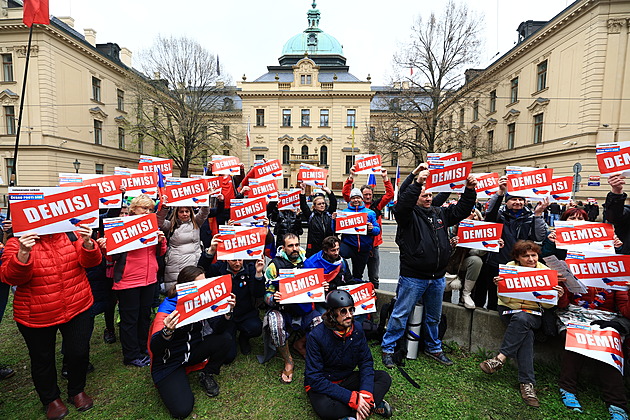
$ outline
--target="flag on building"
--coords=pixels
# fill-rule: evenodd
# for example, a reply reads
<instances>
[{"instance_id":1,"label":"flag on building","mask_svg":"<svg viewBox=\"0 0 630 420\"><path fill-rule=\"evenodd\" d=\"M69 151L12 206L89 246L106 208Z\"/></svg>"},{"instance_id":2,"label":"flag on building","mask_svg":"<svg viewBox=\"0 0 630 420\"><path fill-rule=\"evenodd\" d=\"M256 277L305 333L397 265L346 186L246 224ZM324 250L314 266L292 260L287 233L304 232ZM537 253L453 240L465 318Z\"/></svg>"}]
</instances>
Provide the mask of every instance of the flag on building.
<instances>
[{"instance_id":1,"label":"flag on building","mask_svg":"<svg viewBox=\"0 0 630 420\"><path fill-rule=\"evenodd\" d=\"M250 146L250 123L248 118L248 122L246 132L246 147L249 148Z\"/></svg>"},{"instance_id":2,"label":"flag on building","mask_svg":"<svg viewBox=\"0 0 630 420\"><path fill-rule=\"evenodd\" d=\"M30 27L34 24L43 24L47 25L50 24L49 11L49 0L24 0L23 13L23 23L29 27Z\"/></svg>"},{"instance_id":3,"label":"flag on building","mask_svg":"<svg viewBox=\"0 0 630 420\"><path fill-rule=\"evenodd\" d=\"M396 174L395 189L394 193L393 202L396 203L398 198L399 189L400 181L400 169L398 165L397 167Z\"/></svg>"}]
</instances>

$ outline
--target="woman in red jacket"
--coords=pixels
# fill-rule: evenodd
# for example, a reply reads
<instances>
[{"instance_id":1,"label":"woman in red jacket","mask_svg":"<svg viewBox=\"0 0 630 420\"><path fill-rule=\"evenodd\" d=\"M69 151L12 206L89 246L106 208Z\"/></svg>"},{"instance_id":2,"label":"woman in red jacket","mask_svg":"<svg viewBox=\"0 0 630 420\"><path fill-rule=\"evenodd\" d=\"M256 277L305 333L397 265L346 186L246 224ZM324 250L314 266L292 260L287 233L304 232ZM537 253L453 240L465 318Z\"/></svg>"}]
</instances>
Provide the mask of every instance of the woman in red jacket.
<instances>
[{"instance_id":1,"label":"woman in red jacket","mask_svg":"<svg viewBox=\"0 0 630 420\"><path fill-rule=\"evenodd\" d=\"M34 233L25 234L19 238L12 238L7 242L0 267L0 278L4 282L17 287L14 299L14 318L29 350L32 379L41 401L46 407L47 419L59 419L68 414L68 410L60 398L60 390L57 384L55 360L55 345L57 331L61 331L65 348L65 355L68 361L68 402L73 404L81 412L93 407L93 400L84 392L89 355L89 342L93 320L89 313L93 300L85 269L101 263L101 251L91 238L91 228L80 226L77 232L78 240L71 240L72 234L60 233L40 236Z\"/></svg>"}]
</instances>

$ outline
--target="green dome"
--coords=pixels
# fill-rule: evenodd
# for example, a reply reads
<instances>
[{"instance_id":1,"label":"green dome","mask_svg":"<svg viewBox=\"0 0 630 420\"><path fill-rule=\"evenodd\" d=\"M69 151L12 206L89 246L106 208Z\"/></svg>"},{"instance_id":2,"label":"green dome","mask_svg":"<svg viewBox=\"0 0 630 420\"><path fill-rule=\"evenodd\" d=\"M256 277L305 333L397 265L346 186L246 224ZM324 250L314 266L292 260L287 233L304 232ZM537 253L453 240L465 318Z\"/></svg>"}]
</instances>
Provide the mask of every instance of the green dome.
<instances>
[{"instance_id":1,"label":"green dome","mask_svg":"<svg viewBox=\"0 0 630 420\"><path fill-rule=\"evenodd\" d=\"M343 56L343 50L342 46L336 38L323 32L317 32L305 31L305 32L295 35L285 43L282 51L282 55L303 55L306 51L310 55L338 55Z\"/></svg>"}]
</instances>

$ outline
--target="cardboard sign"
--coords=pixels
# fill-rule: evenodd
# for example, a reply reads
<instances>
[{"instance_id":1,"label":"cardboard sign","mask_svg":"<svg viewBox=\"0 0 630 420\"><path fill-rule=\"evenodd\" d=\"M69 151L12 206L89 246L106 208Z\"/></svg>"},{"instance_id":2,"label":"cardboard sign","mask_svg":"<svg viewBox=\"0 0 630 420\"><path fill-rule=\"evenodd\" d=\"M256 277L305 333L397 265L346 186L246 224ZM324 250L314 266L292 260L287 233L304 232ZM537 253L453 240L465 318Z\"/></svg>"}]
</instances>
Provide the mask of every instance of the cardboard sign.
<instances>
[{"instance_id":1,"label":"cardboard sign","mask_svg":"<svg viewBox=\"0 0 630 420\"><path fill-rule=\"evenodd\" d=\"M105 219L103 220L105 232L107 255L112 255L156 245L158 244L158 229L157 218L155 212L149 214Z\"/></svg>"},{"instance_id":2,"label":"cardboard sign","mask_svg":"<svg viewBox=\"0 0 630 420\"><path fill-rule=\"evenodd\" d=\"M120 191L123 175L117 175L83 174L79 174L59 173L59 187L75 187L93 185L97 186L99 190L99 209L120 208L122 204L122 192Z\"/></svg>"},{"instance_id":3,"label":"cardboard sign","mask_svg":"<svg viewBox=\"0 0 630 420\"><path fill-rule=\"evenodd\" d=\"M139 161L138 170L145 171L154 172L158 172L158 168L164 176L172 176L174 163L172 159L168 159L156 157L141 155Z\"/></svg>"},{"instance_id":4,"label":"cardboard sign","mask_svg":"<svg viewBox=\"0 0 630 420\"><path fill-rule=\"evenodd\" d=\"M623 342L619 333L613 328L600 329L598 326L579 323L571 323L567 325L565 347L566 350L572 351L613 366L623 373L624 361L622 346Z\"/></svg>"},{"instance_id":5,"label":"cardboard sign","mask_svg":"<svg viewBox=\"0 0 630 420\"><path fill-rule=\"evenodd\" d=\"M259 197L261 198L241 199L231 199L230 218L232 220L238 224L250 224L255 223L266 217L266 210L267 202L265 197Z\"/></svg>"},{"instance_id":6,"label":"cardboard sign","mask_svg":"<svg viewBox=\"0 0 630 420\"><path fill-rule=\"evenodd\" d=\"M209 202L208 185L207 181L203 179L187 178L167 178L165 182L165 187L164 194L167 198L166 205L171 207L178 206L189 206L193 207L198 206L208 206Z\"/></svg>"},{"instance_id":7,"label":"cardboard sign","mask_svg":"<svg viewBox=\"0 0 630 420\"><path fill-rule=\"evenodd\" d=\"M462 154L461 152L458 152L454 153L428 153L427 156L427 161L439 160L444 161L461 161L462 159Z\"/></svg>"},{"instance_id":8,"label":"cardboard sign","mask_svg":"<svg viewBox=\"0 0 630 420\"><path fill-rule=\"evenodd\" d=\"M353 298L355 310L355 315L359 315L363 314L376 312L376 298L374 295L374 285L370 282L360 284L339 286L338 289L348 291Z\"/></svg>"},{"instance_id":9,"label":"cardboard sign","mask_svg":"<svg viewBox=\"0 0 630 420\"><path fill-rule=\"evenodd\" d=\"M596 204L597 202L598 201L594 198L587 198L588 203L592 204Z\"/></svg>"},{"instance_id":10,"label":"cardboard sign","mask_svg":"<svg viewBox=\"0 0 630 420\"><path fill-rule=\"evenodd\" d=\"M573 251L568 251L565 261L569 267L574 276L578 279L585 285L589 287L601 288L624 291L628 290L627 284L630 280L630 255L623 255L619 254L611 255L606 255Z\"/></svg>"},{"instance_id":11,"label":"cardboard sign","mask_svg":"<svg viewBox=\"0 0 630 420\"><path fill-rule=\"evenodd\" d=\"M381 155L361 154L363 155L356 155L355 159L354 170L356 174L380 174L382 170Z\"/></svg>"},{"instance_id":12,"label":"cardboard sign","mask_svg":"<svg viewBox=\"0 0 630 420\"><path fill-rule=\"evenodd\" d=\"M552 178L551 190L551 194L550 201L561 203L570 203L573 187L573 176L566 176L564 177L556 177Z\"/></svg>"},{"instance_id":13,"label":"cardboard sign","mask_svg":"<svg viewBox=\"0 0 630 420\"><path fill-rule=\"evenodd\" d=\"M556 229L556 244L557 248L588 252L596 252L610 254L615 254L614 241L614 229L612 225L605 223L600 223L584 221L556 221L554 225Z\"/></svg>"},{"instance_id":14,"label":"cardboard sign","mask_svg":"<svg viewBox=\"0 0 630 420\"><path fill-rule=\"evenodd\" d=\"M222 182L222 176L209 176L195 175L191 175L191 178L196 179L202 179L206 181L208 185L208 191L210 192L210 196L215 197L221 194Z\"/></svg>"},{"instance_id":15,"label":"cardboard sign","mask_svg":"<svg viewBox=\"0 0 630 420\"><path fill-rule=\"evenodd\" d=\"M240 162L238 158L233 156L217 155L212 155L212 160L210 163L213 175L232 175L232 176L240 174Z\"/></svg>"},{"instance_id":16,"label":"cardboard sign","mask_svg":"<svg viewBox=\"0 0 630 420\"><path fill-rule=\"evenodd\" d=\"M236 259L251 260L255 260L263 257L267 228L263 227L225 226L219 226L219 237L222 241L217 246L217 260L232 260Z\"/></svg>"},{"instance_id":17,"label":"cardboard sign","mask_svg":"<svg viewBox=\"0 0 630 420\"><path fill-rule=\"evenodd\" d=\"M425 191L430 192L450 192L463 193L466 186L466 180L472 169L473 162L467 161L429 161L429 175L425 182Z\"/></svg>"},{"instance_id":18,"label":"cardboard sign","mask_svg":"<svg viewBox=\"0 0 630 420\"><path fill-rule=\"evenodd\" d=\"M301 164L297 177L298 181L302 181L305 185L309 185L321 188L326 186L326 182L328 174L328 170L313 165L305 164Z\"/></svg>"},{"instance_id":19,"label":"cardboard sign","mask_svg":"<svg viewBox=\"0 0 630 420\"><path fill-rule=\"evenodd\" d=\"M368 217L367 213L355 212L347 212L341 211L337 213L335 221L335 234L346 234L367 235L367 229Z\"/></svg>"},{"instance_id":20,"label":"cardboard sign","mask_svg":"<svg viewBox=\"0 0 630 420\"><path fill-rule=\"evenodd\" d=\"M499 252L500 248L499 243L499 239L501 239L503 224L472 220L470 219L464 219L459 223L458 228L457 235L459 239L457 246L466 248L484 250L494 252Z\"/></svg>"},{"instance_id":21,"label":"cardboard sign","mask_svg":"<svg viewBox=\"0 0 630 420\"><path fill-rule=\"evenodd\" d=\"M263 181L256 179L250 179L249 182L250 191L246 194L248 198L252 198L265 197L267 202L272 201L278 201L278 189L276 180L274 179Z\"/></svg>"},{"instance_id":22,"label":"cardboard sign","mask_svg":"<svg viewBox=\"0 0 630 420\"><path fill-rule=\"evenodd\" d=\"M551 187L553 175L553 169L549 168L535 168L512 166L508 166L506 169L508 181L507 186L507 192L511 195L541 200L551 194Z\"/></svg>"},{"instance_id":23,"label":"cardboard sign","mask_svg":"<svg viewBox=\"0 0 630 420\"><path fill-rule=\"evenodd\" d=\"M621 142L598 144L596 146L596 156L599 170L601 175L606 177L615 174L620 173L624 176L630 176L630 142Z\"/></svg>"},{"instance_id":24,"label":"cardboard sign","mask_svg":"<svg viewBox=\"0 0 630 420\"><path fill-rule=\"evenodd\" d=\"M124 175L121 181L121 185L126 189L125 195L129 197L136 197L142 194L146 195L153 199L158 199L158 172L153 172L143 171L126 168L116 167L114 174L117 175Z\"/></svg>"},{"instance_id":25,"label":"cardboard sign","mask_svg":"<svg viewBox=\"0 0 630 420\"><path fill-rule=\"evenodd\" d=\"M263 160L255 161L251 178L258 179L259 181L263 181L275 179L280 179L283 177L283 173L282 166L279 160L275 159L264 161Z\"/></svg>"},{"instance_id":26,"label":"cardboard sign","mask_svg":"<svg viewBox=\"0 0 630 420\"><path fill-rule=\"evenodd\" d=\"M179 313L180 319L177 328L199 321L211 318L229 313L230 309L228 302L232 288L232 279L230 273L222 276L180 284L176 284L177 296L177 300L176 309Z\"/></svg>"},{"instance_id":27,"label":"cardboard sign","mask_svg":"<svg viewBox=\"0 0 630 420\"><path fill-rule=\"evenodd\" d=\"M283 269L279 270L279 288L282 298L278 303L283 304L300 303L325 302L325 292L322 284L324 280L324 270L321 268L312 268L310 269Z\"/></svg>"},{"instance_id":28,"label":"cardboard sign","mask_svg":"<svg viewBox=\"0 0 630 420\"><path fill-rule=\"evenodd\" d=\"M504 279L498 282L498 294L505 297L530 301L538 303L557 304L558 292L552 288L558 285L557 273L555 270L506 265L499 265L499 275Z\"/></svg>"},{"instance_id":29,"label":"cardboard sign","mask_svg":"<svg viewBox=\"0 0 630 420\"><path fill-rule=\"evenodd\" d=\"M297 189L289 191L282 191L278 192L278 210L295 210L300 208L300 196L301 190Z\"/></svg>"},{"instance_id":30,"label":"cardboard sign","mask_svg":"<svg viewBox=\"0 0 630 420\"><path fill-rule=\"evenodd\" d=\"M499 191L499 187L498 183L499 179L499 173L473 173L477 180L476 190L477 194L477 199L486 199L490 198Z\"/></svg>"},{"instance_id":31,"label":"cardboard sign","mask_svg":"<svg viewBox=\"0 0 630 420\"><path fill-rule=\"evenodd\" d=\"M49 234L76 231L78 225L85 225L91 228L99 228L99 192L97 186L75 187L9 187L8 193L14 236L21 236L26 233Z\"/></svg>"}]
</instances>

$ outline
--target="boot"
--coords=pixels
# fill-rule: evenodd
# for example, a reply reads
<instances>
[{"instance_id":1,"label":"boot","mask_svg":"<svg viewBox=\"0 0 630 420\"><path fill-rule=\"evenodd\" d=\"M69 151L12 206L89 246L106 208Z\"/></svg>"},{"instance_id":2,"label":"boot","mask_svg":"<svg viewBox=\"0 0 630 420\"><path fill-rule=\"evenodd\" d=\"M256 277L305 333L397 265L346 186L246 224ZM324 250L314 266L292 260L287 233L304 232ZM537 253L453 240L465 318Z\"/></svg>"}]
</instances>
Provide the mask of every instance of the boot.
<instances>
[{"instance_id":1,"label":"boot","mask_svg":"<svg viewBox=\"0 0 630 420\"><path fill-rule=\"evenodd\" d=\"M474 301L471 296L472 289L474 288L476 282L472 280L465 280L464 285L464 287L462 293L462 298L464 305L465 309L475 309L476 306Z\"/></svg>"}]
</instances>

